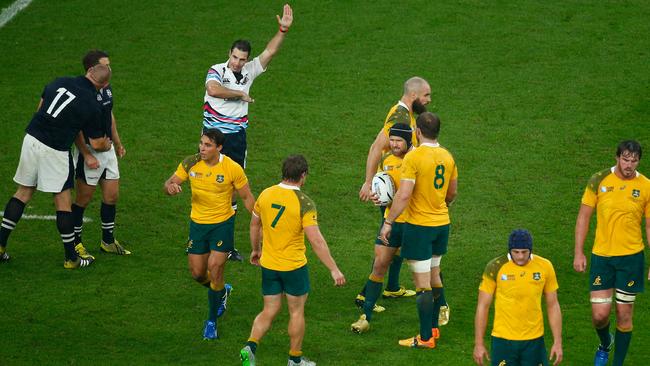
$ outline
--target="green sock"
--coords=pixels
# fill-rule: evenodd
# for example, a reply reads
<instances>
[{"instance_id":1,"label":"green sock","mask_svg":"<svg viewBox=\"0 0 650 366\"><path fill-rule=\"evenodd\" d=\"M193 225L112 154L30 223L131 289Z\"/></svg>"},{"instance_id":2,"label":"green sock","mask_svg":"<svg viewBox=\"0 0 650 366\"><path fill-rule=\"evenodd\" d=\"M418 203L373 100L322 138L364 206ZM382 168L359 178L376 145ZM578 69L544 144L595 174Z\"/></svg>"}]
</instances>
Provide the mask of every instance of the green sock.
<instances>
[{"instance_id":1,"label":"green sock","mask_svg":"<svg viewBox=\"0 0 650 366\"><path fill-rule=\"evenodd\" d=\"M433 309L432 328L439 328L439 321L440 308L443 303L441 302L442 296L443 291L444 293L444 288L440 287L435 287L432 289L433 305Z\"/></svg>"},{"instance_id":2,"label":"green sock","mask_svg":"<svg viewBox=\"0 0 650 366\"><path fill-rule=\"evenodd\" d=\"M214 291L211 287L208 290L208 301L209 311L208 320L216 322L217 316L217 312L218 308L221 304L223 297L225 294L225 288L219 291Z\"/></svg>"},{"instance_id":3,"label":"green sock","mask_svg":"<svg viewBox=\"0 0 650 366\"><path fill-rule=\"evenodd\" d=\"M440 296L440 302L441 306L448 306L448 304L445 297L444 284L444 282L442 272L440 272L440 277L442 285L443 286L442 289Z\"/></svg>"},{"instance_id":4,"label":"green sock","mask_svg":"<svg viewBox=\"0 0 650 366\"><path fill-rule=\"evenodd\" d=\"M376 282L370 279L369 278L365 285L366 291L366 295L364 305L364 312L366 315L366 320L370 321L373 313L373 309L378 299L382 289L383 282Z\"/></svg>"},{"instance_id":5,"label":"green sock","mask_svg":"<svg viewBox=\"0 0 650 366\"><path fill-rule=\"evenodd\" d=\"M615 366L619 366L623 365L631 340L632 335L632 331L627 332L623 332L617 329L615 335L615 344L614 357L612 365Z\"/></svg>"},{"instance_id":6,"label":"green sock","mask_svg":"<svg viewBox=\"0 0 650 366\"><path fill-rule=\"evenodd\" d=\"M397 254L394 255L391 263L389 267L388 275L388 279L387 283L386 290L391 291L398 291L400 288L399 280L400 276L400 272L403 260L403 258Z\"/></svg>"},{"instance_id":7,"label":"green sock","mask_svg":"<svg viewBox=\"0 0 650 366\"><path fill-rule=\"evenodd\" d=\"M608 347L611 343L611 336L609 332L610 324L608 321L607 325L602 328L598 329L596 329L596 331L600 340L600 345L604 348Z\"/></svg>"},{"instance_id":8,"label":"green sock","mask_svg":"<svg viewBox=\"0 0 650 366\"><path fill-rule=\"evenodd\" d=\"M432 334L432 330L431 323L432 325L433 307L433 296L431 288L423 291L418 291L416 297L417 308L419 317L420 327L420 336L423 341L427 341L431 338Z\"/></svg>"}]
</instances>

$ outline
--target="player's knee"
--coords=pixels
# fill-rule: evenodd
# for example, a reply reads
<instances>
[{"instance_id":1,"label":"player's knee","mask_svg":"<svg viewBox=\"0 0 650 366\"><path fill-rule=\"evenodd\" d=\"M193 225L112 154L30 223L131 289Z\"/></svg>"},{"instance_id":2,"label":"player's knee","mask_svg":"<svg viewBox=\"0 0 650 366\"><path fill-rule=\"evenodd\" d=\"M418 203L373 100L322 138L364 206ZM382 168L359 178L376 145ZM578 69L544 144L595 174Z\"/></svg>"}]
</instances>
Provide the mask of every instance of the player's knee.
<instances>
[{"instance_id":1,"label":"player's knee","mask_svg":"<svg viewBox=\"0 0 650 366\"><path fill-rule=\"evenodd\" d=\"M103 202L110 205L114 205L117 203L119 196L119 192L117 189L113 189L109 190L107 188L107 190L103 192Z\"/></svg>"},{"instance_id":2,"label":"player's knee","mask_svg":"<svg viewBox=\"0 0 650 366\"><path fill-rule=\"evenodd\" d=\"M191 272L191 276L195 281L204 284L208 279L205 272L200 272L197 270L192 270Z\"/></svg>"}]
</instances>

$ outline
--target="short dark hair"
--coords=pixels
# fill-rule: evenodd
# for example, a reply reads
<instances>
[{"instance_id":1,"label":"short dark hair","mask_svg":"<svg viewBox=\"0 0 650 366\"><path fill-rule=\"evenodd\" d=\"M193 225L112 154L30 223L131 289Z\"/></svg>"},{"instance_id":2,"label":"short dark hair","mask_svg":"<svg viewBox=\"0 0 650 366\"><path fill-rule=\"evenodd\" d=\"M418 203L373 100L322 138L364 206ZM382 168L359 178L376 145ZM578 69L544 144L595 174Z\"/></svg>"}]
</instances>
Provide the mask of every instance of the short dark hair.
<instances>
[{"instance_id":1,"label":"short dark hair","mask_svg":"<svg viewBox=\"0 0 650 366\"><path fill-rule=\"evenodd\" d=\"M424 137L431 139L437 139L440 131L440 121L439 117L435 114L430 112L424 112L417 117L416 124L417 128L419 129Z\"/></svg>"},{"instance_id":2,"label":"short dark hair","mask_svg":"<svg viewBox=\"0 0 650 366\"><path fill-rule=\"evenodd\" d=\"M212 128L214 129L208 129L203 132L203 135L206 136L218 146L223 146L223 145L225 141L225 135L218 129Z\"/></svg>"},{"instance_id":3,"label":"short dark hair","mask_svg":"<svg viewBox=\"0 0 650 366\"><path fill-rule=\"evenodd\" d=\"M235 41L234 41L230 49L231 53L235 48L247 53L249 56L251 52L251 45L249 41L240 39Z\"/></svg>"},{"instance_id":4,"label":"short dark hair","mask_svg":"<svg viewBox=\"0 0 650 366\"><path fill-rule=\"evenodd\" d=\"M82 61L85 71L98 64L99 64L99 60L102 58L107 58L110 56L104 51L96 49L95 49L90 51L83 57Z\"/></svg>"},{"instance_id":5,"label":"short dark hair","mask_svg":"<svg viewBox=\"0 0 650 366\"><path fill-rule=\"evenodd\" d=\"M639 142L632 140L625 140L620 143L617 148L616 155L618 158L626 151L633 155L636 155L640 161L642 154L642 148Z\"/></svg>"},{"instance_id":6,"label":"short dark hair","mask_svg":"<svg viewBox=\"0 0 650 366\"><path fill-rule=\"evenodd\" d=\"M303 175L304 174L308 173L308 164L304 156L298 154L289 156L283 161L282 170L282 179L292 182L299 182Z\"/></svg>"}]
</instances>

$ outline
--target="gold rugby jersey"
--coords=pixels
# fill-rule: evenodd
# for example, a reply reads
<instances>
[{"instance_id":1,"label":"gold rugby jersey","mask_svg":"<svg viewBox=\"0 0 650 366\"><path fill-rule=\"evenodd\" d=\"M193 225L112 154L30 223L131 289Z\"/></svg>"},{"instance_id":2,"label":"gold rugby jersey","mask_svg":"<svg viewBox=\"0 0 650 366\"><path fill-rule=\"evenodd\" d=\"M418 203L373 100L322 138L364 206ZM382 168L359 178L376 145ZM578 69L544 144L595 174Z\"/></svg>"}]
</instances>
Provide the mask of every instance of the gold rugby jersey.
<instances>
[{"instance_id":1,"label":"gold rugby jersey","mask_svg":"<svg viewBox=\"0 0 650 366\"><path fill-rule=\"evenodd\" d=\"M210 167L201 159L199 154L195 154L184 159L179 165L175 173L183 182L189 179L191 190L191 220L199 224L212 224L224 222L235 213L231 204L233 191L240 189L249 182L241 166L225 155L220 154L218 163Z\"/></svg>"},{"instance_id":2,"label":"gold rugby jersey","mask_svg":"<svg viewBox=\"0 0 650 366\"><path fill-rule=\"evenodd\" d=\"M312 200L297 187L281 183L264 190L259 196L255 204L253 213L261 218L263 233L262 253L260 263L264 268L280 271L290 271L304 266L307 262L304 238L304 227L318 225L316 208Z\"/></svg>"},{"instance_id":3,"label":"gold rugby jersey","mask_svg":"<svg viewBox=\"0 0 650 366\"><path fill-rule=\"evenodd\" d=\"M403 160L401 174L401 180L415 181L415 185L408 205L405 211L405 218L408 223L421 226L442 226L450 223L447 205L445 201L450 181L457 179L458 174L456 165L452 155L444 148L438 144L424 143L418 147L406 154Z\"/></svg>"},{"instance_id":4,"label":"gold rugby jersey","mask_svg":"<svg viewBox=\"0 0 650 366\"><path fill-rule=\"evenodd\" d=\"M395 193L399 188L401 176L401 169L403 158L398 157L389 152L383 155L381 161L379 165L379 171L385 172L390 176L393 181L395 188ZM403 212L395 221L400 223L405 222L405 216ZM390 205L385 209L384 218L388 217L390 210Z\"/></svg>"},{"instance_id":5,"label":"gold rugby jersey","mask_svg":"<svg viewBox=\"0 0 650 366\"><path fill-rule=\"evenodd\" d=\"M509 340L529 340L541 337L544 333L544 325L542 307L542 295L557 291L558 284L552 262L540 256L532 254L531 259L525 266L516 265L507 254L494 259L488 263L483 274L479 290L494 296L495 300L495 309L492 336Z\"/></svg>"},{"instance_id":6,"label":"gold rugby jersey","mask_svg":"<svg viewBox=\"0 0 650 366\"><path fill-rule=\"evenodd\" d=\"M650 180L638 172L635 178L630 180L623 180L617 177L613 167L599 172L592 176L584 192L581 203L596 208L597 216L597 225L594 244L592 252L600 256L619 256L635 254L643 250L644 246L642 235L642 219L650 214Z\"/></svg>"}]
</instances>

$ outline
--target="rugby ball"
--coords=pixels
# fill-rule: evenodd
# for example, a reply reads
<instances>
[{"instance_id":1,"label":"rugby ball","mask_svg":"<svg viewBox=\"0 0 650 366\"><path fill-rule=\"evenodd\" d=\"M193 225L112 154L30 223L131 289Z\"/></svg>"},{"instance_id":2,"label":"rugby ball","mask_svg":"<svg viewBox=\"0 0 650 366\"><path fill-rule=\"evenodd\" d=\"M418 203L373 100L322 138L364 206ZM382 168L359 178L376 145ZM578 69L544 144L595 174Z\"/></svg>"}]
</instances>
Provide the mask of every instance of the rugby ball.
<instances>
[{"instance_id":1,"label":"rugby ball","mask_svg":"<svg viewBox=\"0 0 650 366\"><path fill-rule=\"evenodd\" d=\"M388 173L384 172L379 172L373 176L371 184L371 191L376 194L380 202L380 206L386 206L391 203L395 193L395 185L391 177Z\"/></svg>"}]
</instances>

